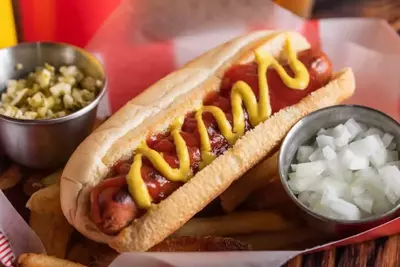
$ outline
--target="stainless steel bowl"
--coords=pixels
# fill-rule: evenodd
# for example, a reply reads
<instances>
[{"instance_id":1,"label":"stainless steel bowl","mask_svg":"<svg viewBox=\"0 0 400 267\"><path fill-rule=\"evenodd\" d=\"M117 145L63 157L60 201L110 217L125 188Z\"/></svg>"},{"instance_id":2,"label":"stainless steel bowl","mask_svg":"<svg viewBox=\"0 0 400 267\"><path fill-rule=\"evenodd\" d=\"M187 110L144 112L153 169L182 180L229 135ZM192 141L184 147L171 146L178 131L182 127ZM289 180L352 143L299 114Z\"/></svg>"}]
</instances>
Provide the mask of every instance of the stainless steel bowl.
<instances>
[{"instance_id":1,"label":"stainless steel bowl","mask_svg":"<svg viewBox=\"0 0 400 267\"><path fill-rule=\"evenodd\" d=\"M400 203L384 214L354 221L336 220L322 216L313 212L313 211L299 201L287 184L290 165L295 162L295 155L299 146L310 143L320 129L333 127L352 118L370 127L375 127L393 135L398 149L400 146L400 124L393 119L381 112L367 107L352 105L337 105L316 111L306 116L293 126L285 138L281 146L279 157L279 172L282 184L287 194L290 198L300 209L306 220L310 225L331 233L342 234L346 235L356 233L379 225L389 220L395 216L400 207Z\"/></svg>"},{"instance_id":2,"label":"stainless steel bowl","mask_svg":"<svg viewBox=\"0 0 400 267\"><path fill-rule=\"evenodd\" d=\"M38 66L43 66L45 62L57 67L64 65L75 65L83 71L85 75L89 75L94 78L103 80L104 84L99 94L93 102L80 110L61 118L42 120L29 120L15 119L0 115L0 142L5 153L14 161L29 167L36 168L55 168L60 166L65 163L76 148L91 131L96 117L97 108L100 100L106 91L106 81L104 71L100 63L94 56L80 48L61 43L41 42L35 43L22 43L12 47L0 50L0 94L6 87L7 81L11 79L16 79L24 77ZM14 67L19 63L23 64L23 69L18 70Z\"/></svg>"}]
</instances>

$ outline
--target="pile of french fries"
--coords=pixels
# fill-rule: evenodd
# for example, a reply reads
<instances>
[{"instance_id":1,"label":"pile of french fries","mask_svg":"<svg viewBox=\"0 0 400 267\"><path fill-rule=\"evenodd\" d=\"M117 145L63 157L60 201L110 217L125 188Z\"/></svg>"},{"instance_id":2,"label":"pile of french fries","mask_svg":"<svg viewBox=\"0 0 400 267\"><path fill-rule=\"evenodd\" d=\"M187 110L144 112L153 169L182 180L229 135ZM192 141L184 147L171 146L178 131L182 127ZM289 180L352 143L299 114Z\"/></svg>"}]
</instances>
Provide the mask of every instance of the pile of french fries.
<instances>
[{"instance_id":1,"label":"pile of french fries","mask_svg":"<svg viewBox=\"0 0 400 267\"><path fill-rule=\"evenodd\" d=\"M277 163L278 159L278 151L252 169L242 177L233 183L219 198L224 213L213 217L194 217L166 240L164 244L157 245L156 251L165 250L191 251L193 247L193 242L218 242L220 238L229 238L249 247L253 250L273 250L302 249L331 240L329 236L308 227L302 220L297 209L287 196L279 180ZM96 243L83 237L67 222L61 210L59 179L61 175L61 169L54 173L41 179L39 189L31 195L26 205L30 212L29 224L42 241L48 255L27 254L19 255L18 264L25 267L54 266L72 267L79 266L108 266L93 264L93 261L101 262L101 255L109 255L111 260L116 257L117 253L104 245ZM18 165L12 164L0 177L0 189L5 190L21 182L22 170ZM198 245L198 250L208 246Z\"/></svg>"}]
</instances>

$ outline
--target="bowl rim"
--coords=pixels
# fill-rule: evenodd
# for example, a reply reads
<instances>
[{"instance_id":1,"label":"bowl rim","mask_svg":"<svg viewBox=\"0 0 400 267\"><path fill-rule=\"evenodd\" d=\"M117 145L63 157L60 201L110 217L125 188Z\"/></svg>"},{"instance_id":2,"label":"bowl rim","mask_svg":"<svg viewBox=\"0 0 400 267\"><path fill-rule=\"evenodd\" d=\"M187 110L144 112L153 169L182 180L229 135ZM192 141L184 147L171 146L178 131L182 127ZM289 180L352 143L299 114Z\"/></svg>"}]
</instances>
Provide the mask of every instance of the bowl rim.
<instances>
[{"instance_id":1,"label":"bowl rim","mask_svg":"<svg viewBox=\"0 0 400 267\"><path fill-rule=\"evenodd\" d=\"M287 133L283 141L279 150L278 161L278 165L279 177L283 187L286 193L293 202L303 211L315 218L327 222L334 223L344 225L356 225L362 223L372 223L383 219L395 214L399 210L400 206L400 202L385 213L378 215L371 216L357 220L346 220L330 218L319 214L313 211L308 207L299 201L298 199L289 187L287 183L288 179L284 176L283 155L284 148L288 147L291 136L293 136L304 123L305 120L310 120L306 123L311 123L319 113L325 112L332 109L345 108L352 108L360 110L366 110L369 112L376 113L380 115L385 119L393 122L398 126L400 131L400 123L390 116L379 110L366 106L354 104L339 104L319 109L308 114L295 123L292 127ZM293 157L290 161L293 162Z\"/></svg>"},{"instance_id":2,"label":"bowl rim","mask_svg":"<svg viewBox=\"0 0 400 267\"><path fill-rule=\"evenodd\" d=\"M24 42L8 47L0 49L0 51L18 49L22 47L31 46L60 46L72 48L95 62L99 67L103 75L103 84L100 91L92 102L91 102L86 106L66 116L58 118L46 119L36 119L32 120L26 119L18 119L10 117L0 114L0 119L14 124L39 125L46 125L62 123L68 121L72 120L83 115L87 113L96 107L99 103L102 98L105 94L107 90L108 81L103 64L90 52L84 49L74 45L66 43L61 42L41 41L36 41L34 42Z\"/></svg>"}]
</instances>

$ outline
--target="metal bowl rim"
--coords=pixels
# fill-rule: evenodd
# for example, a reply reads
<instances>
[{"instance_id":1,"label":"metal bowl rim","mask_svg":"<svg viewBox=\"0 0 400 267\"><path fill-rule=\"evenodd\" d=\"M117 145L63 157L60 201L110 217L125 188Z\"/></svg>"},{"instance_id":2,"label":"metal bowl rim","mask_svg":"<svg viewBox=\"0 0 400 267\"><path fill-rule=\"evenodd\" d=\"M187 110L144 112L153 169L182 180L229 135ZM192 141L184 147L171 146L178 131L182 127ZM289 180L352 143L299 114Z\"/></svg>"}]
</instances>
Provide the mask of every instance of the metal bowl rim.
<instances>
[{"instance_id":1,"label":"metal bowl rim","mask_svg":"<svg viewBox=\"0 0 400 267\"><path fill-rule=\"evenodd\" d=\"M86 50L82 48L69 44L61 42L37 41L39 42L25 42L9 47L4 48L0 50L10 50L17 49L24 46L34 46L38 45L53 46L58 46L69 47L88 57L98 63L100 67L104 77L102 86L100 92L92 102L88 105L66 116L58 118L46 119L39 120L19 119L13 118L0 114L0 119L14 124L39 125L47 125L61 123L74 119L83 115L87 113L96 107L99 103L101 99L107 91L107 79L104 68L100 61L92 54Z\"/></svg>"},{"instance_id":2,"label":"metal bowl rim","mask_svg":"<svg viewBox=\"0 0 400 267\"><path fill-rule=\"evenodd\" d=\"M288 186L286 177L284 177L283 164L283 154L281 153L289 144L289 140L292 135L294 135L305 120L309 121L308 123L312 122L319 113L332 109L345 108L352 108L360 110L362 109L377 113L387 120L394 122L398 126L400 131L400 122L398 122L393 118L383 112L370 107L360 105L352 104L342 104L323 108L312 112L307 115L298 121L289 131L286 135L281 145L279 152L278 160L278 164L279 174L280 180L287 194L296 205L302 210L313 217L326 222L331 222L343 225L354 225L358 224L371 223L388 217L392 215L397 212L400 207L400 203L395 206L388 211L382 214L368 217L358 220L343 220L326 217L316 213L302 203L301 203Z\"/></svg>"}]
</instances>

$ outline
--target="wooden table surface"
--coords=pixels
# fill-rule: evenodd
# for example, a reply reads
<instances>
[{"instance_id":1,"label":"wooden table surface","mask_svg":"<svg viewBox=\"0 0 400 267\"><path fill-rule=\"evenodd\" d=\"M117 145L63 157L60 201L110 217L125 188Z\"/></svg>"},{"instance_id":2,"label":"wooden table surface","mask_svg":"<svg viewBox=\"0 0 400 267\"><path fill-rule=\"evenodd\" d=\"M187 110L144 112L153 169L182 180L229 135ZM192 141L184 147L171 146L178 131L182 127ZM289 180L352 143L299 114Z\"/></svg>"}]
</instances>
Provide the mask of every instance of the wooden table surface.
<instances>
[{"instance_id":1,"label":"wooden table surface","mask_svg":"<svg viewBox=\"0 0 400 267\"><path fill-rule=\"evenodd\" d=\"M297 257L287 263L284 267L332 267L336 266L343 267L395 267L400 266L400 235L396 235L349 246L341 247L322 252L314 253ZM313 18L346 17L366 17L381 18L386 19L400 34L400 0L317 0L313 12Z\"/></svg>"}]
</instances>

